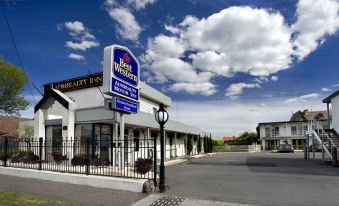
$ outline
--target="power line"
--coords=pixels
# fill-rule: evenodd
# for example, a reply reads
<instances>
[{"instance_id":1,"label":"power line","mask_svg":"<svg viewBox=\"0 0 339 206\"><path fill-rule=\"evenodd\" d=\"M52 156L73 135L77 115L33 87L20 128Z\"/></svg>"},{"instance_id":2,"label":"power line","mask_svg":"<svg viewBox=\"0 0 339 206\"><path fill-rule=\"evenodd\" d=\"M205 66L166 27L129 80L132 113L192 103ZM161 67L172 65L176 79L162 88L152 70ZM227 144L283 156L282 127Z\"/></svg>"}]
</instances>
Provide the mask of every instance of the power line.
<instances>
[{"instance_id":1,"label":"power line","mask_svg":"<svg viewBox=\"0 0 339 206\"><path fill-rule=\"evenodd\" d=\"M10 34L11 38L15 51L17 57L19 62L20 67L24 70L25 70L24 66L23 65L22 60L19 54L18 50L14 37L6 12L4 4L2 1L0 1L4 17ZM36 101L34 97L33 92L30 86L30 84L28 84L28 88L33 100L35 105L36 105ZM38 92L42 95L42 93L38 89L35 84L29 79L29 81L31 81L32 85L36 88Z\"/></svg>"}]
</instances>

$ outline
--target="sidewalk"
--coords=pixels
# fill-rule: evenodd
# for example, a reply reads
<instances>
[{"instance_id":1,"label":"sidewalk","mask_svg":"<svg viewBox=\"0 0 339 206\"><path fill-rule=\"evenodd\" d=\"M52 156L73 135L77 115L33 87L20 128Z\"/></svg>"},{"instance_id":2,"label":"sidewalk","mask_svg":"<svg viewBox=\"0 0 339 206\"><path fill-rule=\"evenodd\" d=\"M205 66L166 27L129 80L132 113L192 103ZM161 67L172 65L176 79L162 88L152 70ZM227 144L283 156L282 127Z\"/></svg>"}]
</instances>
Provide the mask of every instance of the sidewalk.
<instances>
[{"instance_id":1,"label":"sidewalk","mask_svg":"<svg viewBox=\"0 0 339 206\"><path fill-rule=\"evenodd\" d=\"M164 195L156 194L152 194L140 200L132 205L133 206L155 206L159 205L184 206L254 206L256 205L243 204L227 202L216 201L206 200L202 200L187 198L175 196Z\"/></svg>"},{"instance_id":2,"label":"sidewalk","mask_svg":"<svg viewBox=\"0 0 339 206\"><path fill-rule=\"evenodd\" d=\"M109 189L98 188L89 186L78 185L34 179L11 176L4 175L0 175L0 191L16 192L40 196L63 201L71 203L78 205L97 205L108 206L115 205L119 206L130 205L139 200L147 196L146 194Z\"/></svg>"}]
</instances>

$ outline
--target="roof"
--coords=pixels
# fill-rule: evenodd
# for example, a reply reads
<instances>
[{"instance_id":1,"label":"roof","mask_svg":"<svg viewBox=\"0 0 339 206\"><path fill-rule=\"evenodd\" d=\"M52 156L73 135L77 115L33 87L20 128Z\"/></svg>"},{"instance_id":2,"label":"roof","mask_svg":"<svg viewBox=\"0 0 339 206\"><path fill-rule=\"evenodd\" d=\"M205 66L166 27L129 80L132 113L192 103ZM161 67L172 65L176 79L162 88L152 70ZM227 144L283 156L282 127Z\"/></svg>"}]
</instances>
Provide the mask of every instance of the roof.
<instances>
[{"instance_id":1,"label":"roof","mask_svg":"<svg viewBox=\"0 0 339 206\"><path fill-rule=\"evenodd\" d=\"M5 136L9 137L18 138L19 134L18 132L19 126L19 122L22 121L30 121L31 119L26 118L22 118L11 116L0 116L0 136Z\"/></svg>"},{"instance_id":2,"label":"roof","mask_svg":"<svg viewBox=\"0 0 339 206\"><path fill-rule=\"evenodd\" d=\"M292 114L290 121L307 121L315 119L320 120L326 120L328 118L327 111L311 111L305 110L303 111L298 111Z\"/></svg>"},{"instance_id":3,"label":"roof","mask_svg":"<svg viewBox=\"0 0 339 206\"><path fill-rule=\"evenodd\" d=\"M67 109L74 109L75 105L74 107L75 103L72 100L61 92L57 90L51 88L46 92L45 93L43 97L37 104L34 109L34 113L36 113L39 109L43 108L47 108L55 101L51 101L51 99L54 100L58 101L61 105Z\"/></svg>"},{"instance_id":4,"label":"roof","mask_svg":"<svg viewBox=\"0 0 339 206\"><path fill-rule=\"evenodd\" d=\"M331 100L337 96L339 95L339 90L337 90L337 91L333 93L329 96L322 100L323 103L331 103Z\"/></svg>"},{"instance_id":5,"label":"roof","mask_svg":"<svg viewBox=\"0 0 339 206\"><path fill-rule=\"evenodd\" d=\"M223 140L226 141L238 138L239 137L231 136L225 136L224 135Z\"/></svg>"}]
</instances>

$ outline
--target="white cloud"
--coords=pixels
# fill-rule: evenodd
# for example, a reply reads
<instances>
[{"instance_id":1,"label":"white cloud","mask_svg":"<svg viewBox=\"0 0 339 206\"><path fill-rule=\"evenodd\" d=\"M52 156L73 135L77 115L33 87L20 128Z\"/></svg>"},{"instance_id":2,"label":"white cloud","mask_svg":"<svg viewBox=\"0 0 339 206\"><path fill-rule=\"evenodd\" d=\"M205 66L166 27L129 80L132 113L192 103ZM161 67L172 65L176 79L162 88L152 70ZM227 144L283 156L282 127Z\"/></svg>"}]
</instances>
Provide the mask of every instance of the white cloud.
<instances>
[{"instance_id":1,"label":"white cloud","mask_svg":"<svg viewBox=\"0 0 339 206\"><path fill-rule=\"evenodd\" d=\"M216 87L214 84L207 82L205 83L176 83L172 85L171 84L170 90L175 91L184 91L191 94L196 94L198 93L207 96L214 94L217 90L216 91Z\"/></svg>"},{"instance_id":2,"label":"white cloud","mask_svg":"<svg viewBox=\"0 0 339 206\"><path fill-rule=\"evenodd\" d=\"M243 93L243 90L246 88L260 88L260 85L259 84L255 84L239 83L233 83L235 84L231 84L226 90L226 94L224 95L229 97L233 96L236 96Z\"/></svg>"},{"instance_id":3,"label":"white cloud","mask_svg":"<svg viewBox=\"0 0 339 206\"><path fill-rule=\"evenodd\" d=\"M68 55L68 58L78 60L80 61L85 60L85 57L82 55L72 53Z\"/></svg>"},{"instance_id":4,"label":"white cloud","mask_svg":"<svg viewBox=\"0 0 339 206\"><path fill-rule=\"evenodd\" d=\"M271 80L274 81L276 81L280 78L277 76L271 76Z\"/></svg>"},{"instance_id":5,"label":"white cloud","mask_svg":"<svg viewBox=\"0 0 339 206\"><path fill-rule=\"evenodd\" d=\"M297 19L294 25L292 25L293 32L297 33L296 39L293 43L296 49L294 53L298 58L300 60L304 59L306 56L316 49L318 45L324 42L326 35L332 35L338 30L339 26L339 4L337 0L299 0L296 13Z\"/></svg>"},{"instance_id":6,"label":"white cloud","mask_svg":"<svg viewBox=\"0 0 339 206\"><path fill-rule=\"evenodd\" d=\"M296 22L290 26L279 12L268 9L245 6L235 6L224 9L205 18L199 18L189 15L184 18L182 22L177 25L165 25L165 30L170 31L169 35L160 34L148 40L148 47L142 58L143 66L148 69L149 75L168 81L169 79L162 76L154 66L160 64L167 58L178 59L172 63L171 67L175 67L175 62L181 61L181 64L186 63L186 71L190 70L194 73L207 72L212 75L207 83L214 84L215 77L231 77L237 73L245 73L255 77L254 81L261 84L270 80L276 81L280 78L274 74L290 67L295 56L303 58L316 48L319 41L323 41L326 35L334 34L338 26L338 2L334 0L300 0L297 6ZM182 76L178 75L170 77L171 84L183 83Z\"/></svg>"},{"instance_id":7,"label":"white cloud","mask_svg":"<svg viewBox=\"0 0 339 206\"><path fill-rule=\"evenodd\" d=\"M73 21L75 22L65 22L64 26L65 24L65 26L68 30L77 34L79 34L85 31L86 30L82 22L78 21Z\"/></svg>"},{"instance_id":8,"label":"white cloud","mask_svg":"<svg viewBox=\"0 0 339 206\"><path fill-rule=\"evenodd\" d=\"M83 23L79 21L75 21L73 22L66 22L62 24L58 24L57 27L58 30L63 30L61 29L65 28L69 31L69 35L71 36L73 40L71 41L66 41L66 42L65 46L74 50L80 50L84 51L91 48L96 47L98 47L100 44L97 40L95 36L91 34L89 29L85 27Z\"/></svg>"},{"instance_id":9,"label":"white cloud","mask_svg":"<svg viewBox=\"0 0 339 206\"><path fill-rule=\"evenodd\" d=\"M65 46L70 48L74 50L80 50L84 51L93 47L95 47L99 46L99 42L95 41L92 41L84 40L80 42L79 43L71 41L67 41Z\"/></svg>"},{"instance_id":10,"label":"white cloud","mask_svg":"<svg viewBox=\"0 0 339 206\"><path fill-rule=\"evenodd\" d=\"M316 98L320 96L319 95L318 93L310 93L312 94L303 95L299 97L287 99L287 100L283 102L286 104L298 102L304 102L308 99Z\"/></svg>"},{"instance_id":11,"label":"white cloud","mask_svg":"<svg viewBox=\"0 0 339 206\"><path fill-rule=\"evenodd\" d=\"M177 26L166 26L164 27L173 34L168 36L161 34L150 39L149 38L147 50L142 58L145 68L149 70L150 76L154 75L159 82L167 82L169 79L173 84L182 85L189 82L183 80L184 75L177 73L170 78L167 78L159 72L160 66L156 67L154 65L163 65L163 61L167 62L166 69L174 68L179 61L181 66L185 63L186 67L185 71L190 73L197 74L190 77L192 83L194 78L199 78L201 73L207 73L210 77L201 83L209 83L214 85L212 77L219 76L229 77L238 72L247 73L261 78L265 78L270 75L288 67L291 62L292 47L290 43L291 31L281 15L264 9L258 9L247 7L230 7L212 15L206 18L199 19L193 16L186 16L184 20ZM199 86L193 90L197 93ZM163 60L169 58L174 61L169 61ZM200 92L206 94L204 88ZM201 81L198 79L193 82Z\"/></svg>"},{"instance_id":12,"label":"white cloud","mask_svg":"<svg viewBox=\"0 0 339 206\"><path fill-rule=\"evenodd\" d=\"M107 8L107 10L110 16L117 24L116 28L118 34L121 38L129 40L134 40L132 41L138 40L140 32L142 31L142 29L139 24L136 20L134 15L131 12L131 11L126 8L122 7L119 7L115 8Z\"/></svg>"},{"instance_id":13,"label":"white cloud","mask_svg":"<svg viewBox=\"0 0 339 206\"><path fill-rule=\"evenodd\" d=\"M328 92L333 91L331 89L327 88L321 88L321 91L326 92Z\"/></svg>"},{"instance_id":14,"label":"white cloud","mask_svg":"<svg viewBox=\"0 0 339 206\"><path fill-rule=\"evenodd\" d=\"M136 9L138 10L143 9L145 8L147 4L152 4L156 2L156 0L128 0L127 3L131 5Z\"/></svg>"}]
</instances>

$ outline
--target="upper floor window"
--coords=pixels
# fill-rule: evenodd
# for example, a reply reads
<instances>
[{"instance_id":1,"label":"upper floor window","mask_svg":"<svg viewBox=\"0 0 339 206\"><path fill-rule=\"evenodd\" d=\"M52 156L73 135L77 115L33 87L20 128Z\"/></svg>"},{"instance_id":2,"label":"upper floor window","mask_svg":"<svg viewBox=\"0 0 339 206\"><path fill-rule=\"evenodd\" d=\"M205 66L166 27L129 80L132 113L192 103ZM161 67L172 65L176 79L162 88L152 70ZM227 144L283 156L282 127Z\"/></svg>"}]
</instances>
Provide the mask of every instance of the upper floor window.
<instances>
[{"instance_id":1,"label":"upper floor window","mask_svg":"<svg viewBox=\"0 0 339 206\"><path fill-rule=\"evenodd\" d=\"M297 135L297 127L295 126L291 126L291 135Z\"/></svg>"},{"instance_id":2,"label":"upper floor window","mask_svg":"<svg viewBox=\"0 0 339 206\"><path fill-rule=\"evenodd\" d=\"M266 128L265 129L265 137L270 137L271 136L270 133L270 128L268 127Z\"/></svg>"},{"instance_id":3,"label":"upper floor window","mask_svg":"<svg viewBox=\"0 0 339 206\"><path fill-rule=\"evenodd\" d=\"M279 136L279 127L273 127L272 126L271 131L272 136Z\"/></svg>"},{"instance_id":4,"label":"upper floor window","mask_svg":"<svg viewBox=\"0 0 339 206\"><path fill-rule=\"evenodd\" d=\"M303 135L306 135L307 129L308 131L308 126L303 126Z\"/></svg>"},{"instance_id":5,"label":"upper floor window","mask_svg":"<svg viewBox=\"0 0 339 206\"><path fill-rule=\"evenodd\" d=\"M302 129L302 125L298 125L298 127L297 131L298 135L303 135Z\"/></svg>"}]
</instances>

